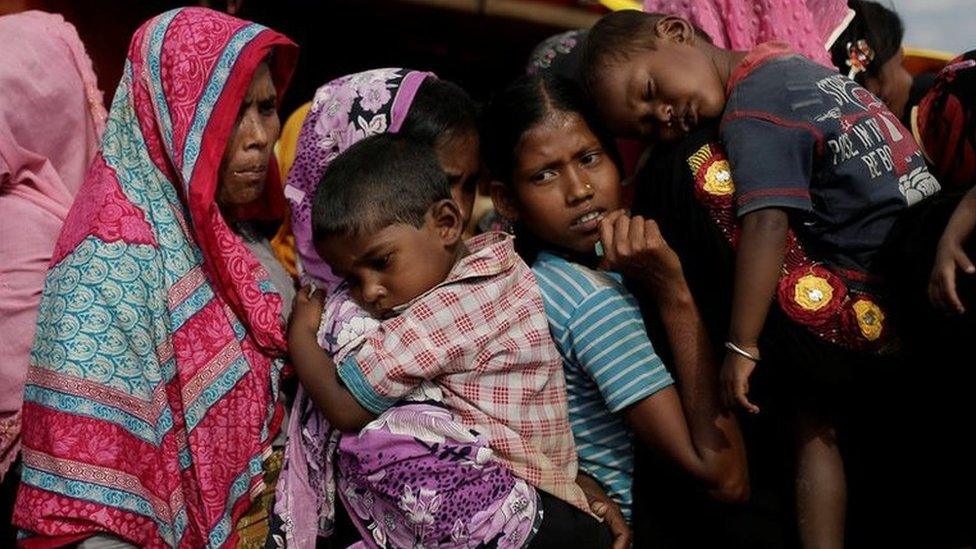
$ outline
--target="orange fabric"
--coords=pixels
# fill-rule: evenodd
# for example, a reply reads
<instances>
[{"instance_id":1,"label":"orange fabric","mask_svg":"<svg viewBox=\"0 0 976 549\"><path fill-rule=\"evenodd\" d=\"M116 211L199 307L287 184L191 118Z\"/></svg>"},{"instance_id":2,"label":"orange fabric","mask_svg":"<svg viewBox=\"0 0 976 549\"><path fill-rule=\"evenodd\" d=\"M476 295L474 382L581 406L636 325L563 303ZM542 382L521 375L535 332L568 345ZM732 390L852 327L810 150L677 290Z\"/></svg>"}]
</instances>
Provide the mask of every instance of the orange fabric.
<instances>
[{"instance_id":1,"label":"orange fabric","mask_svg":"<svg viewBox=\"0 0 976 549\"><path fill-rule=\"evenodd\" d=\"M311 107L311 102L302 105L291 114L284 125L275 149L276 159L281 181L285 181L297 154L297 144L302 125ZM291 226L291 218L290 209L286 209L285 217L277 233L271 241L272 249L277 259L294 278L298 275L296 262L295 241Z\"/></svg>"}]
</instances>

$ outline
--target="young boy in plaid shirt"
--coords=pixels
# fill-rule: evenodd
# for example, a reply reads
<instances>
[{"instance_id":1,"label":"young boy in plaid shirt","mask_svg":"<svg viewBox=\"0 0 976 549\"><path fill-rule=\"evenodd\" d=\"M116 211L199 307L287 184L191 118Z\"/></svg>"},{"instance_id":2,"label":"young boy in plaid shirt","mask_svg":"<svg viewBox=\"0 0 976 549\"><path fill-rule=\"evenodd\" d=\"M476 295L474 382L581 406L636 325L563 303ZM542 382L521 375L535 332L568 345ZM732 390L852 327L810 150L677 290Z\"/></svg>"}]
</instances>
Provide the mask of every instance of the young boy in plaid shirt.
<instances>
[{"instance_id":1,"label":"young boy in plaid shirt","mask_svg":"<svg viewBox=\"0 0 976 549\"><path fill-rule=\"evenodd\" d=\"M498 462L540 490L545 519L535 542L549 539L547 525L561 530L555 538L608 540L606 529L586 515L587 498L576 482L577 458L568 420L565 383L560 357L551 339L541 296L529 267L515 253L510 235L491 232L462 242L463 219L432 149L393 135L376 135L356 144L336 159L319 184L313 207L313 228L317 251L349 286L354 300L382 324L355 353L336 365L315 341L323 305L321 293L305 290L296 299L289 335L289 348L298 374L307 392L333 426L344 431L357 431L426 380L441 388L445 404L464 426L485 434ZM590 539L583 529L600 532Z\"/></svg>"}]
</instances>

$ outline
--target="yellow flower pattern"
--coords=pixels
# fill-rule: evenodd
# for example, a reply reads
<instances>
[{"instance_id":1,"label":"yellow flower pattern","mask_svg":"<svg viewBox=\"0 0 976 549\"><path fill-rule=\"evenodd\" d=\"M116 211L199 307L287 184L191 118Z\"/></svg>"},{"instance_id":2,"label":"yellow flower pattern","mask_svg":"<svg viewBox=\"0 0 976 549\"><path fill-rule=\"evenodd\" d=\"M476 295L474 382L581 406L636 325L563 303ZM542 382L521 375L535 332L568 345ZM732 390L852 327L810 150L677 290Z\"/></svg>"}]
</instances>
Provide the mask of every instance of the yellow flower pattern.
<instances>
[{"instance_id":1,"label":"yellow flower pattern","mask_svg":"<svg viewBox=\"0 0 976 549\"><path fill-rule=\"evenodd\" d=\"M828 304L833 297L834 290L827 280L821 277L811 274L802 277L798 280L794 288L794 301L807 311L815 311L819 310Z\"/></svg>"},{"instance_id":2,"label":"yellow flower pattern","mask_svg":"<svg viewBox=\"0 0 976 549\"><path fill-rule=\"evenodd\" d=\"M723 196L734 194L734 186L731 175L731 170L728 161L724 160L719 160L714 162L708 167L705 175L704 190L710 194Z\"/></svg>"},{"instance_id":3,"label":"yellow flower pattern","mask_svg":"<svg viewBox=\"0 0 976 549\"><path fill-rule=\"evenodd\" d=\"M871 341L877 340L881 335L883 330L885 315L878 305L871 301L864 299L859 299L852 305L859 329L865 338Z\"/></svg>"}]
</instances>

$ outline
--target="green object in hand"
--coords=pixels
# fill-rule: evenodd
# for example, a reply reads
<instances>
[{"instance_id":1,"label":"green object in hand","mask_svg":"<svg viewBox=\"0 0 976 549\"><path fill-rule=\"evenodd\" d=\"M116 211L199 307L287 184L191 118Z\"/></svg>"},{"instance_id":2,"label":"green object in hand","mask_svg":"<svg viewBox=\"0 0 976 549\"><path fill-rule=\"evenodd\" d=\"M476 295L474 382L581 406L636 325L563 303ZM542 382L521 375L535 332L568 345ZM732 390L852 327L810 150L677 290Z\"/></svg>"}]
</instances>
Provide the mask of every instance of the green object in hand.
<instances>
[{"instance_id":1,"label":"green object in hand","mask_svg":"<svg viewBox=\"0 0 976 549\"><path fill-rule=\"evenodd\" d=\"M604 257L605 253L604 248L601 241L597 241L595 244L594 248L595 254L599 257Z\"/></svg>"}]
</instances>

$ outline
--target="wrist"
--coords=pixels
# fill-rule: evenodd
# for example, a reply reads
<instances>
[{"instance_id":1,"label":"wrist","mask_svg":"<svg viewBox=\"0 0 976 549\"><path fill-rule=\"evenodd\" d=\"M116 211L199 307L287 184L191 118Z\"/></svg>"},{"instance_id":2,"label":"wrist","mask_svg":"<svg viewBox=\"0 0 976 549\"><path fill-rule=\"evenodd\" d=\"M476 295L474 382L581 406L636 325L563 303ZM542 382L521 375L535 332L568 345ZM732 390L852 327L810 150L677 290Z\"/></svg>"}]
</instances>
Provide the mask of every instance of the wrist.
<instances>
[{"instance_id":1,"label":"wrist","mask_svg":"<svg viewBox=\"0 0 976 549\"><path fill-rule=\"evenodd\" d=\"M727 338L726 341L730 342L744 349L750 349L758 351L758 345L757 338L738 337L734 334L730 334Z\"/></svg>"},{"instance_id":2,"label":"wrist","mask_svg":"<svg viewBox=\"0 0 976 549\"><path fill-rule=\"evenodd\" d=\"M740 329L734 321L727 334L726 341L730 342L742 348L749 349L758 349L758 343L759 333L752 333L754 330L746 330Z\"/></svg>"},{"instance_id":3,"label":"wrist","mask_svg":"<svg viewBox=\"0 0 976 549\"><path fill-rule=\"evenodd\" d=\"M761 359L758 348L754 346L743 347L731 341L726 341L724 345L725 348L729 354L736 355L757 364Z\"/></svg>"},{"instance_id":4,"label":"wrist","mask_svg":"<svg viewBox=\"0 0 976 549\"><path fill-rule=\"evenodd\" d=\"M968 237L972 230L964 227L958 227L950 224L940 238L937 247L943 249L955 249L961 247Z\"/></svg>"},{"instance_id":5,"label":"wrist","mask_svg":"<svg viewBox=\"0 0 976 549\"><path fill-rule=\"evenodd\" d=\"M686 281L683 276L678 275L662 284L657 281L647 281L646 285L651 290L659 304L663 307L678 308L694 307L694 299Z\"/></svg>"},{"instance_id":6,"label":"wrist","mask_svg":"<svg viewBox=\"0 0 976 549\"><path fill-rule=\"evenodd\" d=\"M594 495L598 496L603 495L603 491L598 482L593 477L582 471L578 471L576 482L579 487L589 496Z\"/></svg>"}]
</instances>

